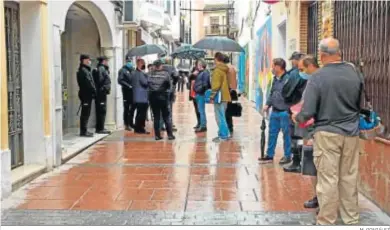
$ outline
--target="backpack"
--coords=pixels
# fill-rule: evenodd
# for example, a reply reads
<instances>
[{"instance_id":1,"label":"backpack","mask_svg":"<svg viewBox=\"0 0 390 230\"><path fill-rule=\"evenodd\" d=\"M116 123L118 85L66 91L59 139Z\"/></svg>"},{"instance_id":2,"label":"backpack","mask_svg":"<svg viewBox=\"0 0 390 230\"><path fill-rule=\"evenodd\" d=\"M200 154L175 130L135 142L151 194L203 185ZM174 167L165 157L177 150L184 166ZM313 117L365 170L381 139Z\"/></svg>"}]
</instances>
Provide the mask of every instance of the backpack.
<instances>
[{"instance_id":1,"label":"backpack","mask_svg":"<svg viewBox=\"0 0 390 230\"><path fill-rule=\"evenodd\" d=\"M237 89L237 73L234 67L230 65L228 71L227 76L230 90L231 89Z\"/></svg>"}]
</instances>

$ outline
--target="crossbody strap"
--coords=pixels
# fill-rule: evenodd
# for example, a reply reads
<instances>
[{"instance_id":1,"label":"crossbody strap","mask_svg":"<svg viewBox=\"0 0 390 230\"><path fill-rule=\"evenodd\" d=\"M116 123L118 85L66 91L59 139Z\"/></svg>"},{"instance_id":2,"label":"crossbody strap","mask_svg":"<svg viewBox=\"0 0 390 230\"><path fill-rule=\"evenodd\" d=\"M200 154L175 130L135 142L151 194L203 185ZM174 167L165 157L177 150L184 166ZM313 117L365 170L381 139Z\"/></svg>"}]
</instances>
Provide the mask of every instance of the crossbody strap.
<instances>
[{"instance_id":1,"label":"crossbody strap","mask_svg":"<svg viewBox=\"0 0 390 230\"><path fill-rule=\"evenodd\" d=\"M360 70L358 70L354 64L349 62L344 62L346 63L353 67L353 68L362 82L361 95L362 93L364 97L369 109L372 109L372 106L371 101L365 89L365 83L363 73L360 65Z\"/></svg>"}]
</instances>

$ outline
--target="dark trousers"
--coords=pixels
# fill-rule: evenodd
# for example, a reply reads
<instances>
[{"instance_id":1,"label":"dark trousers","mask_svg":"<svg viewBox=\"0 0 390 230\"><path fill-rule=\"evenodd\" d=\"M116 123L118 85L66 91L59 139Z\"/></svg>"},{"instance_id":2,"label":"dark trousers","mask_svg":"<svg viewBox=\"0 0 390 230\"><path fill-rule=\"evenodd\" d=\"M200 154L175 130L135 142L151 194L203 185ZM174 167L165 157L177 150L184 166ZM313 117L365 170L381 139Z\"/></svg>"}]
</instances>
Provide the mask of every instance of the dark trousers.
<instances>
[{"instance_id":1,"label":"dark trousers","mask_svg":"<svg viewBox=\"0 0 390 230\"><path fill-rule=\"evenodd\" d=\"M186 82L182 81L179 81L178 84L178 92L183 92L184 90L184 83Z\"/></svg>"},{"instance_id":2,"label":"dark trousers","mask_svg":"<svg viewBox=\"0 0 390 230\"><path fill-rule=\"evenodd\" d=\"M85 99L81 100L81 107L80 124L80 134L86 134L87 132L88 121L90 116L91 110L92 98L88 98L90 99Z\"/></svg>"},{"instance_id":3,"label":"dark trousers","mask_svg":"<svg viewBox=\"0 0 390 230\"><path fill-rule=\"evenodd\" d=\"M128 89L122 88L123 100L123 107L124 105L123 115L124 125L127 127L134 127L134 115L136 108L133 103L133 94L132 90Z\"/></svg>"},{"instance_id":4,"label":"dark trousers","mask_svg":"<svg viewBox=\"0 0 390 230\"><path fill-rule=\"evenodd\" d=\"M96 119L96 127L95 127L97 132L104 130L104 127L107 109L107 95L105 94L100 94L102 95L98 95L95 100Z\"/></svg>"},{"instance_id":5,"label":"dark trousers","mask_svg":"<svg viewBox=\"0 0 390 230\"><path fill-rule=\"evenodd\" d=\"M162 119L164 122L167 132L168 135L171 136L173 135L172 128L172 123L171 123L169 107L170 105L169 97L167 96L163 93L151 93L149 97L150 104L152 111L154 119L153 124L154 122L154 128L155 136L161 137L160 130L160 120Z\"/></svg>"},{"instance_id":6,"label":"dark trousers","mask_svg":"<svg viewBox=\"0 0 390 230\"><path fill-rule=\"evenodd\" d=\"M145 131L145 124L147 116L148 104L149 103L137 103L136 102L135 107L137 111L137 112L135 120L135 131L137 132L141 132Z\"/></svg>"},{"instance_id":7,"label":"dark trousers","mask_svg":"<svg viewBox=\"0 0 390 230\"><path fill-rule=\"evenodd\" d=\"M200 125L200 114L198 108L197 103L195 99L193 99L193 104L195 109L197 120L197 125Z\"/></svg>"},{"instance_id":8,"label":"dark trousers","mask_svg":"<svg viewBox=\"0 0 390 230\"><path fill-rule=\"evenodd\" d=\"M233 118L229 109L229 107L231 104L232 103L228 103L228 109L226 109L225 115L227 124L230 132L233 132Z\"/></svg>"}]
</instances>

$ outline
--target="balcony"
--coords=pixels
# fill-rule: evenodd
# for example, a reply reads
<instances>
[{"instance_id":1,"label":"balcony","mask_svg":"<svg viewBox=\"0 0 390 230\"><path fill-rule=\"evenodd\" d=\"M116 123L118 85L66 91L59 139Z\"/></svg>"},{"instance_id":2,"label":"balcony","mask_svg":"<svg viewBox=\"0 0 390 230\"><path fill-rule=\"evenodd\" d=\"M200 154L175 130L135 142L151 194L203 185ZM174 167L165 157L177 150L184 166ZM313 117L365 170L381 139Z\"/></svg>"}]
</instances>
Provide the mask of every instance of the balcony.
<instances>
[{"instance_id":1,"label":"balcony","mask_svg":"<svg viewBox=\"0 0 390 230\"><path fill-rule=\"evenodd\" d=\"M216 25L205 26L205 35L208 36L227 36L228 28L228 26L226 25L222 25L214 24Z\"/></svg>"}]
</instances>

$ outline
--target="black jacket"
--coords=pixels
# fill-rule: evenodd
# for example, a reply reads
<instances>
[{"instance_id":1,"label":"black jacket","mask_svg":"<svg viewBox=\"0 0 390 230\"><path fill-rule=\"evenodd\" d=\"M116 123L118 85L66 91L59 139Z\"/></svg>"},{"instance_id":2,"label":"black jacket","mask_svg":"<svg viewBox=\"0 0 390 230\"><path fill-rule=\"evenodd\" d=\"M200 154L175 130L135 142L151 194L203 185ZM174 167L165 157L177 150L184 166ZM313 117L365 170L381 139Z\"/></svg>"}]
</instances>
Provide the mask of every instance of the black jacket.
<instances>
[{"instance_id":1,"label":"black jacket","mask_svg":"<svg viewBox=\"0 0 390 230\"><path fill-rule=\"evenodd\" d=\"M109 74L110 74L109 69L109 67L102 64L98 64L96 69L93 70L93 77L97 91L97 94L100 94L105 95L110 94L111 86L111 80Z\"/></svg>"},{"instance_id":2,"label":"black jacket","mask_svg":"<svg viewBox=\"0 0 390 230\"><path fill-rule=\"evenodd\" d=\"M307 80L300 77L298 68L292 68L291 70L286 73L289 75L289 79L287 81L284 85L282 91L282 95L284 99L286 104L291 105L292 105L296 104L301 101L303 94L303 92L306 86L307 82Z\"/></svg>"},{"instance_id":3,"label":"black jacket","mask_svg":"<svg viewBox=\"0 0 390 230\"><path fill-rule=\"evenodd\" d=\"M92 75L91 71L91 67L83 64L80 64L77 74L77 80L79 88L79 96L80 100L89 100L96 97L97 92L96 89L94 81Z\"/></svg>"},{"instance_id":4,"label":"black jacket","mask_svg":"<svg viewBox=\"0 0 390 230\"><path fill-rule=\"evenodd\" d=\"M156 70L152 72L148 79L148 87L149 91L151 94L155 94L157 93L161 95L166 95L168 96L169 91L170 93L171 83L170 76L168 72L163 70Z\"/></svg>"},{"instance_id":5,"label":"black jacket","mask_svg":"<svg viewBox=\"0 0 390 230\"><path fill-rule=\"evenodd\" d=\"M131 80L134 69L132 68L130 68L125 65L119 70L118 77L118 84L122 86L122 90L132 90Z\"/></svg>"},{"instance_id":6,"label":"black jacket","mask_svg":"<svg viewBox=\"0 0 390 230\"><path fill-rule=\"evenodd\" d=\"M163 65L163 70L167 71L170 77L171 85L170 91L173 92L175 92L176 85L179 79L179 75L177 71L176 72L176 68L170 65Z\"/></svg>"}]
</instances>

